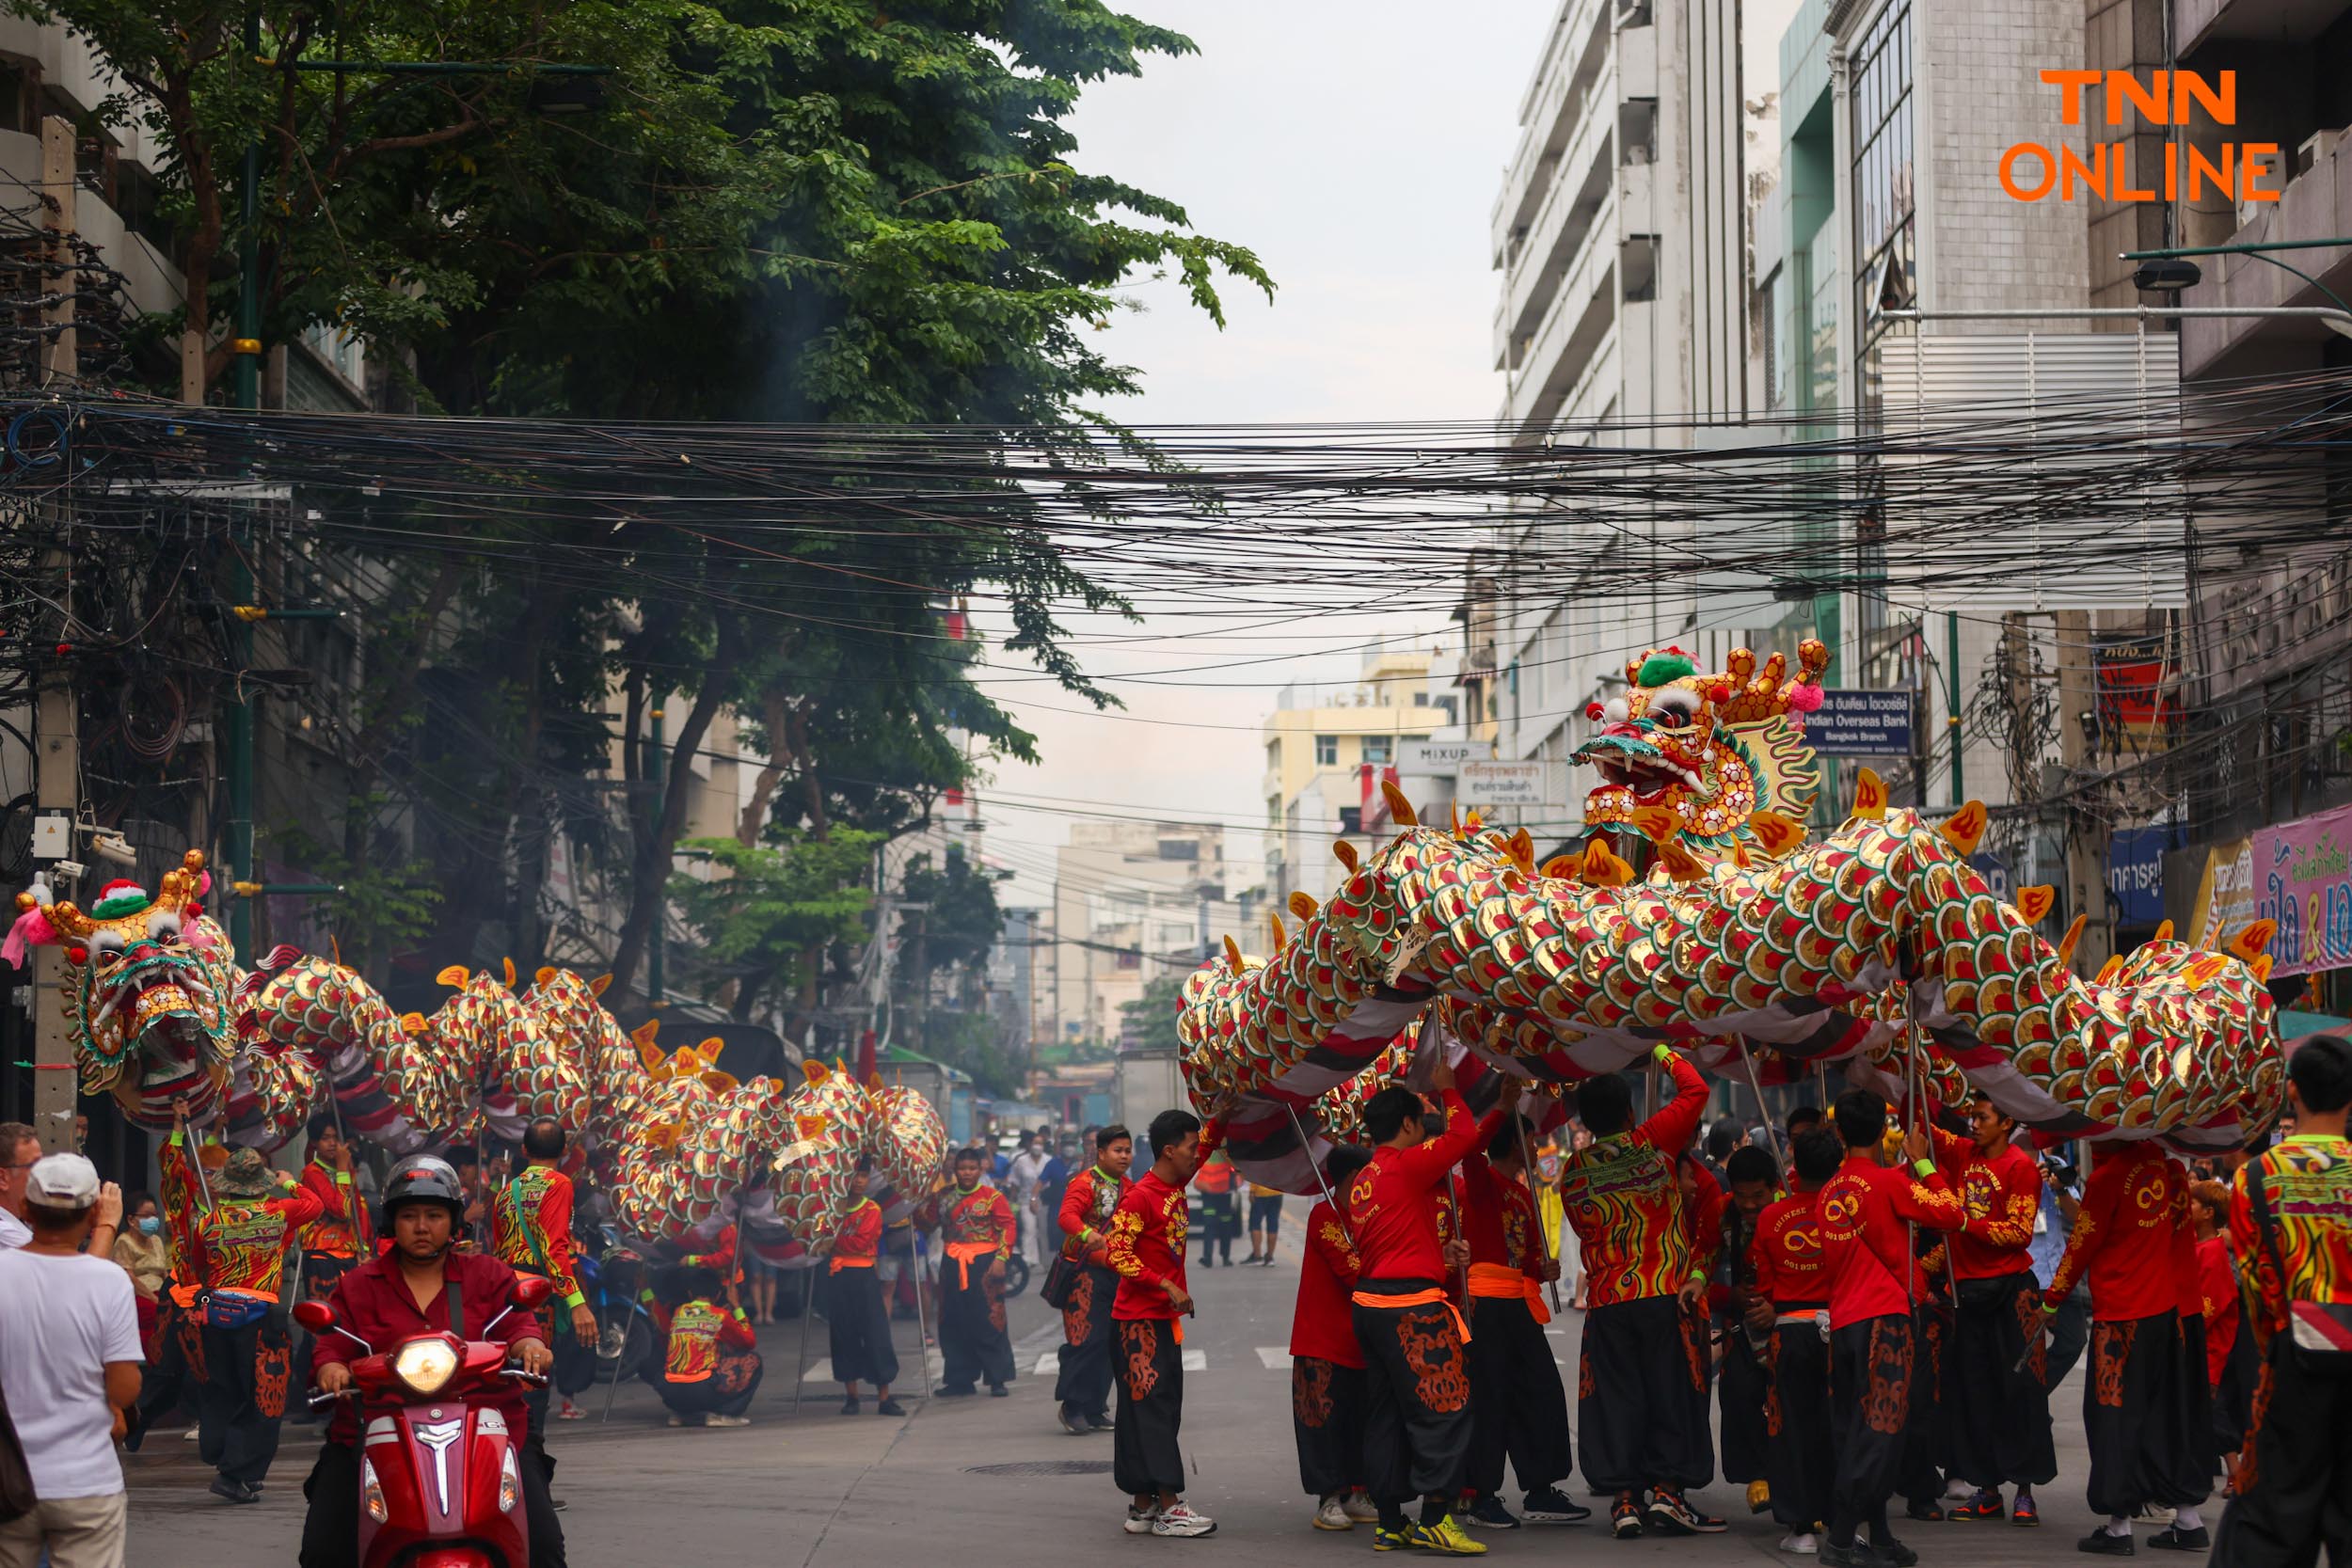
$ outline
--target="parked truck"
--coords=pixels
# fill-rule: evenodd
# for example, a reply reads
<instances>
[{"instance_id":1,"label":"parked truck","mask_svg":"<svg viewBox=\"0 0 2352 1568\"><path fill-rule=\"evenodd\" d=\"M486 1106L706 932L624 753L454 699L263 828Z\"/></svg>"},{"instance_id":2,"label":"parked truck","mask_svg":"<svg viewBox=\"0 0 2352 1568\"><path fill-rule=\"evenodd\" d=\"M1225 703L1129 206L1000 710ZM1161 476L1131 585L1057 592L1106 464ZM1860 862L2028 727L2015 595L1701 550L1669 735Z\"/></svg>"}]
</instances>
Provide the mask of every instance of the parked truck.
<instances>
[{"instance_id":1,"label":"parked truck","mask_svg":"<svg viewBox=\"0 0 2352 1568\"><path fill-rule=\"evenodd\" d=\"M1165 1109L1192 1109L1182 1080L1176 1051L1146 1049L1123 1051L1118 1055L1114 1095L1118 1121L1128 1127L1136 1138L1138 1158L1147 1158L1142 1142L1152 1118Z\"/></svg>"}]
</instances>

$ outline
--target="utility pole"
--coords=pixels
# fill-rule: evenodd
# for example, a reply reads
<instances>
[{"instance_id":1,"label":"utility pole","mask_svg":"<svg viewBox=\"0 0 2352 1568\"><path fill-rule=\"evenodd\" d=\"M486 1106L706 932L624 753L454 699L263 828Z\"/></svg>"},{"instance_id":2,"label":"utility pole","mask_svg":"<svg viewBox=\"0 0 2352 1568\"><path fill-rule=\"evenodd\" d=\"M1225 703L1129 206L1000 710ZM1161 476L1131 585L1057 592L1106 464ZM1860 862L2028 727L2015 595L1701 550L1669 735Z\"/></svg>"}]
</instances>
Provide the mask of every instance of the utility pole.
<instances>
[{"instance_id":1,"label":"utility pole","mask_svg":"<svg viewBox=\"0 0 2352 1568\"><path fill-rule=\"evenodd\" d=\"M72 240L76 227L75 132L68 119L45 117L41 130L43 224L50 233L49 266L45 273L43 381L70 395L79 375ZM35 1074L32 1121L45 1152L71 1151L78 1079L62 1003L66 962L63 947L52 944L31 948ZM59 661L39 673L33 707L37 815L66 818L60 858L71 864L82 846L77 709L69 668ZM71 546L53 553L49 562L66 610L58 627L60 642L72 637ZM72 521L69 500L58 509L54 519L69 535Z\"/></svg>"},{"instance_id":2,"label":"utility pole","mask_svg":"<svg viewBox=\"0 0 2352 1568\"><path fill-rule=\"evenodd\" d=\"M1959 618L1955 610L1947 615L1947 727L1951 748L1950 763L1951 800L1954 811L1958 810L1966 800L1963 752L1964 744L1962 726L1962 702L1959 683L1961 678Z\"/></svg>"},{"instance_id":3,"label":"utility pole","mask_svg":"<svg viewBox=\"0 0 2352 1568\"><path fill-rule=\"evenodd\" d=\"M2058 648L2060 748L2065 775L2072 782L2084 777L2097 764L2093 747L2095 697L2090 613L2081 610L2061 610L2055 613ZM2092 819L2079 801L2065 808L2060 819L2064 839L2064 862L2072 913L2090 916L2077 949L2078 966L2095 972L2105 961L2113 945L2112 923L2107 916L2103 846L2078 825Z\"/></svg>"},{"instance_id":4,"label":"utility pole","mask_svg":"<svg viewBox=\"0 0 2352 1568\"><path fill-rule=\"evenodd\" d=\"M227 802L224 875L215 879L232 885L228 911L232 949L251 961L253 954L253 897L235 894L234 882L263 882L255 856L255 711L245 675L252 664L253 634L250 623L232 615L226 624L230 657L230 688L223 729L223 759ZM240 170L239 289L234 334L230 342L233 406L246 412L260 408L260 276L258 247L260 147L258 128L246 140ZM241 606L256 602L256 584L248 553L231 547L227 565L230 604ZM258 8L249 8L244 24L247 62L261 57L261 21Z\"/></svg>"},{"instance_id":5,"label":"utility pole","mask_svg":"<svg viewBox=\"0 0 2352 1568\"><path fill-rule=\"evenodd\" d=\"M664 935L670 856L662 851L658 875L660 889L655 899L647 943L646 992L649 1008L659 1010L665 1003ZM650 782L649 826L658 850L665 807L666 749L663 708L656 705L649 713L651 741L646 773Z\"/></svg>"},{"instance_id":6,"label":"utility pole","mask_svg":"<svg viewBox=\"0 0 2352 1568\"><path fill-rule=\"evenodd\" d=\"M50 387L72 391L78 381L78 335L76 327L74 256L70 242L77 228L76 134L70 120L50 115L41 123L42 222L50 236L44 292L49 296L41 313L44 330L43 380Z\"/></svg>"}]
</instances>

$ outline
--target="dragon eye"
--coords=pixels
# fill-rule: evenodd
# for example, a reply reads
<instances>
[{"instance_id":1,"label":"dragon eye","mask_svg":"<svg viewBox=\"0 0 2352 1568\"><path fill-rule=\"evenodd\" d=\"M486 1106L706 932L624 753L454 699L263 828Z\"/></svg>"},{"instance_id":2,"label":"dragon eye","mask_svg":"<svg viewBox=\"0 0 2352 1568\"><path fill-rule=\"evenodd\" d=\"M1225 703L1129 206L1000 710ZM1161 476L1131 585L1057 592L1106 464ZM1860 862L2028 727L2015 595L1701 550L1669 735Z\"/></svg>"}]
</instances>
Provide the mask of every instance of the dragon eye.
<instances>
[{"instance_id":1,"label":"dragon eye","mask_svg":"<svg viewBox=\"0 0 2352 1568\"><path fill-rule=\"evenodd\" d=\"M166 911L158 911L150 917L148 928L149 937L158 942L168 942L176 941L181 933L181 920L178 914Z\"/></svg>"},{"instance_id":2,"label":"dragon eye","mask_svg":"<svg viewBox=\"0 0 2352 1568\"><path fill-rule=\"evenodd\" d=\"M89 946L92 957L102 964L119 962L123 955L124 941L120 933L111 930L95 932L90 940Z\"/></svg>"},{"instance_id":3,"label":"dragon eye","mask_svg":"<svg viewBox=\"0 0 2352 1568\"><path fill-rule=\"evenodd\" d=\"M1680 727L1691 723L1696 717L1698 706L1695 697L1687 691L1677 689L1659 692L1652 697L1648 705L1648 715L1655 723L1669 727Z\"/></svg>"}]
</instances>

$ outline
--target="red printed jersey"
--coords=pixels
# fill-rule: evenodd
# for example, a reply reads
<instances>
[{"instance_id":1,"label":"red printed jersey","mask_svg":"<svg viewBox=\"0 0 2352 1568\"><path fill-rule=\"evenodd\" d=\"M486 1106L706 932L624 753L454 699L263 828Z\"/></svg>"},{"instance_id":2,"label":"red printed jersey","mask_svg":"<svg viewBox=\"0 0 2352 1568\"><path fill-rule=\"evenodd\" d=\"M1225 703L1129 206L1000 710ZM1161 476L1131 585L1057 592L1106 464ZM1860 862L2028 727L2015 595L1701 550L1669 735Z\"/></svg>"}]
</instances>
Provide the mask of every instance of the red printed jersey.
<instances>
[{"instance_id":1,"label":"red printed jersey","mask_svg":"<svg viewBox=\"0 0 2352 1568\"><path fill-rule=\"evenodd\" d=\"M1444 1090L1445 1129L1440 1134L1410 1148L1381 1146L1350 1183L1347 1207L1363 1279L1442 1281L1446 1275L1440 1253L1439 1205L1451 1169L1476 1145L1478 1125L1456 1090Z\"/></svg>"},{"instance_id":2,"label":"red printed jersey","mask_svg":"<svg viewBox=\"0 0 2352 1568\"><path fill-rule=\"evenodd\" d=\"M2168 1158L2172 1188L2170 1249L2172 1273L2176 1291L2175 1307L2184 1323L2204 1316L2195 1204L2191 1196L2192 1175L2185 1163Z\"/></svg>"},{"instance_id":3,"label":"red printed jersey","mask_svg":"<svg viewBox=\"0 0 2352 1568\"><path fill-rule=\"evenodd\" d=\"M1010 1256L1018 1229L1011 1206L1001 1191L982 1185L958 1196L943 1220L943 1238L947 1244L984 1245L993 1250L998 1258Z\"/></svg>"},{"instance_id":4,"label":"red printed jersey","mask_svg":"<svg viewBox=\"0 0 2352 1568\"><path fill-rule=\"evenodd\" d=\"M1749 1249L1750 1266L1757 1291L1769 1297L1779 1311L1827 1306L1829 1287L1812 1193L1777 1199L1759 1213Z\"/></svg>"},{"instance_id":5,"label":"red printed jersey","mask_svg":"<svg viewBox=\"0 0 2352 1568\"><path fill-rule=\"evenodd\" d=\"M748 1323L716 1301L697 1297L671 1309L656 1307L656 1325L667 1331L664 1374L668 1382L683 1384L707 1381L717 1370L721 1347L748 1350L756 1344L755 1335Z\"/></svg>"},{"instance_id":6,"label":"red printed jersey","mask_svg":"<svg viewBox=\"0 0 2352 1568\"><path fill-rule=\"evenodd\" d=\"M1067 1257L1090 1266L1108 1267L1106 1247L1111 1219L1130 1184L1125 1179L1113 1177L1097 1166L1082 1172L1067 1184L1058 1212L1058 1226L1063 1234L1062 1252Z\"/></svg>"},{"instance_id":7,"label":"red printed jersey","mask_svg":"<svg viewBox=\"0 0 2352 1568\"><path fill-rule=\"evenodd\" d=\"M1833 1329L1882 1316L1907 1314L1912 1304L1904 1281L1915 1274L1910 1246L1911 1224L1945 1231L1957 1229L1965 1219L1960 1199L1938 1173L1920 1179L1909 1168L1879 1167L1868 1151L1852 1152L1816 1197L1815 1205Z\"/></svg>"},{"instance_id":8,"label":"red printed jersey","mask_svg":"<svg viewBox=\"0 0 2352 1568\"><path fill-rule=\"evenodd\" d=\"M2241 1313L2238 1286L2226 1239L2218 1235L2197 1242L2200 1307L2205 1325L2205 1348L2209 1384L2217 1386L2238 1331Z\"/></svg>"},{"instance_id":9,"label":"red printed jersey","mask_svg":"<svg viewBox=\"0 0 2352 1568\"><path fill-rule=\"evenodd\" d=\"M1463 1157L1455 1180L1461 1197L1456 1205L1473 1264L1500 1265L1539 1279L1544 1259L1544 1242L1533 1197L1523 1180L1496 1173L1483 1151L1488 1141L1508 1123L1500 1108L1480 1121L1474 1149Z\"/></svg>"},{"instance_id":10,"label":"red printed jersey","mask_svg":"<svg viewBox=\"0 0 2352 1568\"><path fill-rule=\"evenodd\" d=\"M2033 1271L2029 1248L2040 1206L2041 1172L2030 1156L2012 1142L1990 1156L1981 1153L1973 1140L1936 1130L1933 1135L1937 1164L1960 1194L1967 1217L1963 1229L1949 1240L1953 1275L1961 1279L1996 1278Z\"/></svg>"},{"instance_id":11,"label":"red printed jersey","mask_svg":"<svg viewBox=\"0 0 2352 1568\"><path fill-rule=\"evenodd\" d=\"M1112 1311L1114 1321L1171 1320L1179 1315L1161 1286L1169 1281L1188 1294L1186 1267L1189 1205L1184 1189L1162 1180L1153 1171L1131 1184L1115 1210L1105 1249L1107 1265L1120 1276ZM1196 1177L1223 1138L1222 1124L1212 1120L1202 1131Z\"/></svg>"},{"instance_id":12,"label":"red printed jersey","mask_svg":"<svg viewBox=\"0 0 2352 1568\"><path fill-rule=\"evenodd\" d=\"M2176 1310L2182 1298L2174 1250L2178 1183L2170 1161L2151 1143L2097 1147L2068 1243L2043 1298L2053 1307L2069 1295L2078 1278L2089 1277L2094 1321L2131 1321Z\"/></svg>"},{"instance_id":13,"label":"red printed jersey","mask_svg":"<svg viewBox=\"0 0 2352 1568\"><path fill-rule=\"evenodd\" d=\"M857 1266L857 1259L869 1264L878 1259L883 1233L882 1211L871 1198L861 1198L844 1218L833 1240L831 1250L832 1272L838 1272L844 1266Z\"/></svg>"},{"instance_id":14,"label":"red printed jersey","mask_svg":"<svg viewBox=\"0 0 2352 1568\"><path fill-rule=\"evenodd\" d=\"M1709 1090L1696 1069L1677 1054L1665 1063L1675 1081L1676 1097L1653 1117L1630 1132L1613 1134L1565 1157L1559 1184L1565 1215L1581 1243L1589 1305L1595 1307L1676 1292L1693 1272L1694 1219L1686 1220L1675 1163L1695 1133Z\"/></svg>"},{"instance_id":15,"label":"red printed jersey","mask_svg":"<svg viewBox=\"0 0 2352 1568\"><path fill-rule=\"evenodd\" d=\"M1319 1199L1308 1216L1305 1253L1296 1297L1289 1353L1295 1357L1312 1357L1353 1369L1365 1366L1353 1328L1351 1298L1359 1274L1357 1251L1331 1203Z\"/></svg>"},{"instance_id":16,"label":"red printed jersey","mask_svg":"<svg viewBox=\"0 0 2352 1568\"><path fill-rule=\"evenodd\" d=\"M306 1164L299 1179L300 1185L321 1202L321 1216L301 1229L296 1243L304 1253L344 1259L355 1259L373 1243L373 1231L367 1207L355 1196L350 1177L313 1160Z\"/></svg>"},{"instance_id":17,"label":"red printed jersey","mask_svg":"<svg viewBox=\"0 0 2352 1568\"><path fill-rule=\"evenodd\" d=\"M569 1178L551 1166L532 1164L494 1190L491 1207L491 1254L518 1271L545 1275L552 1283L556 1295L568 1307L585 1301L574 1270L574 1244L570 1227L575 1191Z\"/></svg>"},{"instance_id":18,"label":"red printed jersey","mask_svg":"<svg viewBox=\"0 0 2352 1568\"><path fill-rule=\"evenodd\" d=\"M174 1132L159 1155L166 1212L169 1215L180 1255L195 1278L213 1289L278 1301L282 1288L284 1265L293 1236L318 1217L322 1208L316 1196L283 1177L283 1196L262 1200L232 1199L215 1195L207 1205L199 1199L179 1132Z\"/></svg>"}]
</instances>

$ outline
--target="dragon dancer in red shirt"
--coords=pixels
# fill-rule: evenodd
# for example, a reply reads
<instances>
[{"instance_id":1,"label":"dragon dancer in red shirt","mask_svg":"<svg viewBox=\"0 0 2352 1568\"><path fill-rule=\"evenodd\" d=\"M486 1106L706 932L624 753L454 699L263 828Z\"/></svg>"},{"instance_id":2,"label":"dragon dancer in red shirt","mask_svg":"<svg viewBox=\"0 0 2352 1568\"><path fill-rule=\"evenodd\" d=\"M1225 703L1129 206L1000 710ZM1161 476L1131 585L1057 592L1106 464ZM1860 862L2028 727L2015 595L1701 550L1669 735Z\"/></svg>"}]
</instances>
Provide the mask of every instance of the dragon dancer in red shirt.
<instances>
[{"instance_id":1,"label":"dragon dancer in red shirt","mask_svg":"<svg viewBox=\"0 0 2352 1568\"><path fill-rule=\"evenodd\" d=\"M1111 1308L1119 1277L1108 1265L1107 1245L1112 1218L1131 1184L1128 1179L1134 1153L1132 1134L1126 1127L1114 1124L1096 1132L1093 1165L1068 1181L1057 1214L1061 1254L1074 1268L1061 1308L1065 1342L1060 1354L1056 1390L1058 1418L1065 1430L1074 1434L1110 1429L1111 1350L1114 1334Z\"/></svg>"},{"instance_id":2,"label":"dragon dancer in red shirt","mask_svg":"<svg viewBox=\"0 0 2352 1568\"><path fill-rule=\"evenodd\" d=\"M1676 1166L1699 1125L1709 1092L1698 1071L1661 1041L1652 1055L1673 1077L1675 1097L1654 1116L1635 1127L1631 1091L1625 1077L1610 1072L1584 1081L1577 1089L1577 1115L1595 1141L1565 1158L1559 1184L1565 1218L1580 1239L1587 1278L1588 1309L1582 1332L1577 1427L1584 1476L1593 1492L1613 1496L1612 1530L1618 1538L1722 1531L1724 1522L1698 1513L1686 1494L1713 1481L1714 1454L1709 1415L1707 1324L1700 1314L1707 1272L1694 1256L1695 1234Z\"/></svg>"},{"instance_id":3,"label":"dragon dancer in red shirt","mask_svg":"<svg viewBox=\"0 0 2352 1568\"><path fill-rule=\"evenodd\" d=\"M887 1311L878 1279L878 1263L884 1233L882 1211L866 1192L873 1172L870 1159L859 1159L851 1186L839 1211L839 1227L823 1247L827 1253L826 1307L834 1377L846 1386L842 1415L860 1414L859 1383L869 1380L877 1386L877 1414L889 1418L906 1415L890 1391L899 1370Z\"/></svg>"},{"instance_id":4,"label":"dragon dancer in red shirt","mask_svg":"<svg viewBox=\"0 0 2352 1568\"><path fill-rule=\"evenodd\" d=\"M2055 1312L2080 1278L2089 1278L2093 1321L2082 1409L2090 1462L2087 1489L2091 1510L2107 1520L2078 1544L2082 1551L2106 1555L2136 1555L2130 1530L2135 1515L2151 1505L2175 1508L2176 1518L2151 1544L2203 1551L2211 1544L2198 1507L2208 1490L2189 1480L2188 1435L2181 1430L2185 1402L2178 1383L2185 1369L2178 1310L2182 1293L2175 1233L2185 1200L2181 1173L2160 1148L2145 1143L2098 1145L2070 1240L2043 1296L2045 1312Z\"/></svg>"},{"instance_id":5,"label":"dragon dancer in red shirt","mask_svg":"<svg viewBox=\"0 0 2352 1568\"><path fill-rule=\"evenodd\" d=\"M1477 1145L1478 1130L1441 1052L1430 1081L1443 1104L1443 1131L1433 1137L1424 1124L1420 1096L1398 1085L1381 1090L1364 1106L1363 1126L1375 1146L1371 1161L1352 1180L1346 1202L1361 1271L1352 1299L1356 1337L1366 1362L1365 1462L1370 1490L1380 1514L1376 1545L1381 1549L1417 1548L1461 1556L1484 1555L1486 1546L1470 1538L1454 1515L1464 1485L1474 1427L1467 1351L1470 1334L1444 1284L1454 1272L1440 1240L1438 1213L1454 1166ZM1408 1523L1404 1505L1417 1495L1422 1500L1420 1520ZM1456 1243L1466 1261L1469 1245Z\"/></svg>"},{"instance_id":6,"label":"dragon dancer in red shirt","mask_svg":"<svg viewBox=\"0 0 2352 1568\"><path fill-rule=\"evenodd\" d=\"M1831 1341L1831 1406L1836 1459L1828 1537L1820 1543L1819 1560L1829 1568L1911 1568L1918 1558L1892 1535L1885 1512L1903 1463L1915 1370L1914 1288L1919 1266L1912 1246L1913 1227L1955 1231L1965 1218L1962 1203L1928 1159L1932 1146L1922 1127L1912 1128L1901 1148L1908 1168L1882 1165L1887 1110L1875 1092L1856 1089L1839 1096L1832 1118L1847 1152L1844 1163L1817 1196L1816 1214L1828 1287Z\"/></svg>"},{"instance_id":7,"label":"dragon dancer in red shirt","mask_svg":"<svg viewBox=\"0 0 2352 1568\"><path fill-rule=\"evenodd\" d=\"M367 1207L355 1196L352 1184L353 1150L331 1113L313 1117L308 1131L308 1157L297 1182L321 1203L321 1215L296 1234L304 1295L310 1299L326 1299L342 1275L373 1251L373 1231ZM314 1348L311 1336L297 1332L289 1386L301 1389L310 1386ZM305 1405L291 1418L298 1424L310 1424L318 1418Z\"/></svg>"},{"instance_id":8,"label":"dragon dancer in red shirt","mask_svg":"<svg viewBox=\"0 0 2352 1568\"><path fill-rule=\"evenodd\" d=\"M1524 1083L1503 1074L1496 1107L1480 1122L1478 1146L1461 1161L1456 1180L1463 1235L1470 1248L1468 1285L1471 1337L1468 1350L1473 1426L1465 1486L1471 1524L1509 1529L1520 1523L1572 1523L1590 1518L1590 1511L1558 1490L1573 1467L1565 1396L1544 1328L1549 1320L1542 1289L1558 1278L1523 1165L1532 1132L1518 1109ZM1521 1514L1515 1518L1500 1497L1506 1452L1522 1493Z\"/></svg>"},{"instance_id":9,"label":"dragon dancer in red shirt","mask_svg":"<svg viewBox=\"0 0 2352 1568\"><path fill-rule=\"evenodd\" d=\"M1170 1109L1156 1116L1147 1132L1155 1160L1152 1166L1122 1197L1114 1214L1106 1249L1107 1261L1120 1279L1113 1307L1120 1367L1114 1424L1114 1480L1129 1498L1125 1532L1183 1539L1214 1533L1215 1520L1188 1507L1181 1498L1185 1472L1180 1441L1184 1389L1182 1318L1193 1311L1185 1269L1189 1211L1184 1190L1223 1140L1222 1122L1214 1119L1205 1127L1190 1113Z\"/></svg>"},{"instance_id":10,"label":"dragon dancer in red shirt","mask_svg":"<svg viewBox=\"0 0 2352 1568\"><path fill-rule=\"evenodd\" d=\"M1377 1512L1363 1492L1364 1362L1355 1335L1350 1299L1360 1267L1342 1208L1320 1198L1309 1213L1290 1343L1295 1442L1303 1489L1318 1500L1313 1528L1332 1531L1351 1529L1358 1521L1376 1519ZM1324 1162L1323 1180L1343 1205L1349 1183L1370 1160L1369 1151L1353 1144L1332 1146Z\"/></svg>"},{"instance_id":11,"label":"dragon dancer in red shirt","mask_svg":"<svg viewBox=\"0 0 2352 1568\"><path fill-rule=\"evenodd\" d=\"M1015 1370L1004 1307L1004 1261L1012 1250L1018 1222L1005 1195L980 1181L986 1160L980 1148L958 1149L953 1162L953 1188L942 1196L941 1232L945 1252L940 1274L939 1339L944 1360L944 1380L937 1392L943 1397L967 1397L977 1393L977 1383L984 1378L993 1397L1006 1397Z\"/></svg>"},{"instance_id":12,"label":"dragon dancer in red shirt","mask_svg":"<svg viewBox=\"0 0 2352 1568\"><path fill-rule=\"evenodd\" d=\"M1816 1123L1792 1138L1793 1192L1766 1206L1756 1218L1748 1252L1754 1291L1746 1309L1744 1328L1768 1337L1770 1385L1765 1412L1768 1482L1772 1513L1788 1530L1781 1550L1799 1556L1818 1551L1818 1533L1832 1513L1836 1454L1830 1406L1829 1291L1816 1210L1819 1191L1836 1175L1846 1152L1837 1133Z\"/></svg>"},{"instance_id":13,"label":"dragon dancer in red shirt","mask_svg":"<svg viewBox=\"0 0 2352 1568\"><path fill-rule=\"evenodd\" d=\"M576 1276L571 1222L575 1195L572 1181L560 1168L566 1148L565 1131L556 1118L543 1116L527 1125L522 1145L526 1167L492 1191L489 1201L490 1251L517 1272L548 1278L553 1288L549 1300L538 1309L539 1325L556 1358L552 1386L563 1397L563 1419L578 1419L580 1414L570 1397L593 1383L599 1329ZM550 1390L533 1387L527 1402L531 1422L526 1447L543 1456Z\"/></svg>"}]
</instances>

